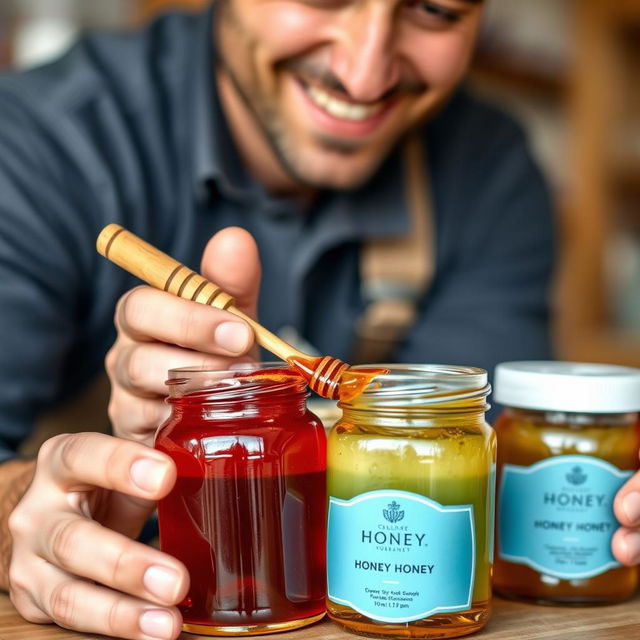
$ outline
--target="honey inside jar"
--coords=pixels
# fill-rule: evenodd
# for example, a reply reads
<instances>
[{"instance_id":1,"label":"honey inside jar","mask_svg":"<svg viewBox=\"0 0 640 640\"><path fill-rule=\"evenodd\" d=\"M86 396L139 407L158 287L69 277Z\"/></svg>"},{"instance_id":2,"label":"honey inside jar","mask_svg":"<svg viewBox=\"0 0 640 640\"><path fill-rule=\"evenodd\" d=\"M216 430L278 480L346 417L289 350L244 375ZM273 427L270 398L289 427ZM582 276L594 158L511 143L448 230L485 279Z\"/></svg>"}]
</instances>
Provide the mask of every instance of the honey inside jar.
<instances>
[{"instance_id":1,"label":"honey inside jar","mask_svg":"<svg viewBox=\"0 0 640 640\"><path fill-rule=\"evenodd\" d=\"M344 415L330 433L328 444L328 613L333 621L355 633L385 637L458 637L482 628L489 619L491 599L490 579L493 543L493 509L495 454L495 434L483 420L488 390L485 373L471 368L424 366L404 371L398 364L357 397L340 403Z\"/></svg>"},{"instance_id":2,"label":"honey inside jar","mask_svg":"<svg viewBox=\"0 0 640 640\"><path fill-rule=\"evenodd\" d=\"M212 371L202 368L173 369L169 380L171 415L158 431L154 447L170 456L178 467L175 487L158 505L161 549L182 561L190 572L190 589L180 606L184 631L212 636L259 635L306 626L323 617L325 612L326 437L320 421L305 408L306 390L304 379L285 366L264 364L243 366L231 371Z\"/></svg>"},{"instance_id":3,"label":"honey inside jar","mask_svg":"<svg viewBox=\"0 0 640 640\"><path fill-rule=\"evenodd\" d=\"M621 601L631 596L638 587L638 569L618 564L610 551L611 539L618 525L613 512L614 495L638 467L638 450L640 443L637 412L630 410L640 402L633 388L640 383L640 371L628 368L564 363L508 363L499 366L496 375L496 397L506 408L495 423L498 440L498 519L494 576L494 588L503 596L553 604L597 604ZM525 403L536 408L512 406Z\"/></svg>"}]
</instances>

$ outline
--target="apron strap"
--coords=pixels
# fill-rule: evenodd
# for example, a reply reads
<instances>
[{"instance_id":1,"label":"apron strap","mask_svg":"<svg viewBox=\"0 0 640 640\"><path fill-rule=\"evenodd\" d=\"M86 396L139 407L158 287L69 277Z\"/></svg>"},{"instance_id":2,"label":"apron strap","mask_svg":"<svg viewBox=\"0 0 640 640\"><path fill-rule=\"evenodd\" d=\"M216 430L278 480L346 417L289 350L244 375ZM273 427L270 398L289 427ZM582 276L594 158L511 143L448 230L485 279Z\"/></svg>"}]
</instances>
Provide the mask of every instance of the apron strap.
<instances>
[{"instance_id":1,"label":"apron strap","mask_svg":"<svg viewBox=\"0 0 640 640\"><path fill-rule=\"evenodd\" d=\"M406 197L410 214L411 228L407 235L396 238L376 238L365 243L361 249L360 264L362 293L366 306L356 325L356 341L350 363L388 362L397 346L416 320L418 305L432 280L434 271L434 245L432 201L424 148L422 141L417 135L408 139L403 148L403 157Z\"/></svg>"}]
</instances>

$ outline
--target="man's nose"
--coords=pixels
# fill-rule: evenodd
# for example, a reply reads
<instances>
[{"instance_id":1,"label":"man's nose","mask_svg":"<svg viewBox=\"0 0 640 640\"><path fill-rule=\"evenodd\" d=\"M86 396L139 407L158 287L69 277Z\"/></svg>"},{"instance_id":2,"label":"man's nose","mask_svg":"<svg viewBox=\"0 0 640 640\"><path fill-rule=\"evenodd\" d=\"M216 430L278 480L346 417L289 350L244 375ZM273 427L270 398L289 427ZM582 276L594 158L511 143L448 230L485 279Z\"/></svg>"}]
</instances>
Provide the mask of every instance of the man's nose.
<instances>
[{"instance_id":1,"label":"man's nose","mask_svg":"<svg viewBox=\"0 0 640 640\"><path fill-rule=\"evenodd\" d=\"M396 30L392 12L387 3L358 3L343 19L332 43L331 67L333 74L337 77L352 99L361 102L373 102L379 99L389 90L397 84L400 77L400 61L396 52Z\"/></svg>"}]
</instances>

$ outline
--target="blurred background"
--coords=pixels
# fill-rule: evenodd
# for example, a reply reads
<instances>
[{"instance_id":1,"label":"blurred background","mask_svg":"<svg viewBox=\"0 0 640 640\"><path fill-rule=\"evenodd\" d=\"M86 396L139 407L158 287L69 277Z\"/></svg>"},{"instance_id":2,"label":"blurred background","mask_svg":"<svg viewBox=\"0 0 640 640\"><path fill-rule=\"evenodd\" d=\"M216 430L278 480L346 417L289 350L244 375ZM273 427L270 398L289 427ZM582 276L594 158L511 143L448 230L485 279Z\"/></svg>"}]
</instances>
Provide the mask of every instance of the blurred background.
<instances>
[{"instance_id":1,"label":"blurred background","mask_svg":"<svg viewBox=\"0 0 640 640\"><path fill-rule=\"evenodd\" d=\"M606 362L640 366L640 0L489 0L487 18L470 78L477 91L513 112L526 125L533 148L554 190L561 233L561 257L554 294L557 353L561 359ZM0 0L0 69L21 68L44 62L68 47L81 29L134 27L171 5L198 9L207 0Z\"/></svg>"}]
</instances>

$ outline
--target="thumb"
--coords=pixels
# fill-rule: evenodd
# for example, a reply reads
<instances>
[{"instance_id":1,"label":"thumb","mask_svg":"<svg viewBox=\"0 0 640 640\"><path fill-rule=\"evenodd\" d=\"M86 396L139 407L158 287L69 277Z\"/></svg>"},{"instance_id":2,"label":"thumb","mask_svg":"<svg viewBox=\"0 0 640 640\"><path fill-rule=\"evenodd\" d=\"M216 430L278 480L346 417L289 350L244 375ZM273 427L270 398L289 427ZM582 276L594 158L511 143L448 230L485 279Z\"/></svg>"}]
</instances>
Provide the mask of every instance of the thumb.
<instances>
[{"instance_id":1,"label":"thumb","mask_svg":"<svg viewBox=\"0 0 640 640\"><path fill-rule=\"evenodd\" d=\"M261 271L258 249L254 239L248 231L238 227L228 227L215 234L209 241L204 251L201 266L201 271L204 276L235 298L237 307L252 318L256 318L257 303L260 283Z\"/></svg>"}]
</instances>

